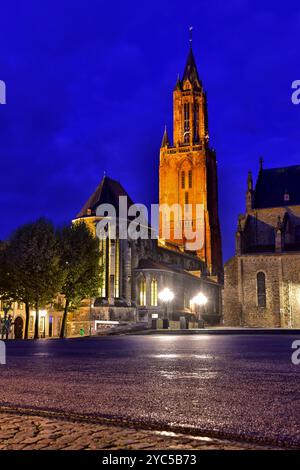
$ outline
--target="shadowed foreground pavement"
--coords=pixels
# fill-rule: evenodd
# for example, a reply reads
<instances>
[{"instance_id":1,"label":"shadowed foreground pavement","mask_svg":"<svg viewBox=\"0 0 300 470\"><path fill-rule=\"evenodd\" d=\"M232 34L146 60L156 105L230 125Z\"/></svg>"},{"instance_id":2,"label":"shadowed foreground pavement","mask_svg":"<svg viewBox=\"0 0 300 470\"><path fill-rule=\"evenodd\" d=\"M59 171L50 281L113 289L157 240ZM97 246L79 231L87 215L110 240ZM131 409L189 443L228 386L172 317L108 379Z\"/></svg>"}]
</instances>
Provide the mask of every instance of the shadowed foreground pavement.
<instances>
[{"instance_id":1,"label":"shadowed foreground pavement","mask_svg":"<svg viewBox=\"0 0 300 470\"><path fill-rule=\"evenodd\" d=\"M62 421L54 419L47 419L35 416L21 416L9 414L0 414L0 450L102 450L106 449L115 450L155 450L165 449L182 450L186 449L203 450L252 450L255 446L245 444L209 438L188 436L162 431L148 431L109 425L100 425Z\"/></svg>"},{"instance_id":2,"label":"shadowed foreground pavement","mask_svg":"<svg viewBox=\"0 0 300 470\"><path fill-rule=\"evenodd\" d=\"M300 366L294 366L291 362L291 345L296 336L281 335L241 336L194 335L190 336L164 335L141 335L69 340L16 341L7 343L7 366L0 366L1 408L6 404L9 408L28 407L33 414L38 410L57 410L66 414L76 413L92 420L83 427L92 426L93 417L107 418L117 428L119 423L140 429L142 433L172 430L188 435L257 443L265 445L281 445L289 447L300 447L300 403L299 380ZM5 445L4 438L0 438L0 444ZM64 428L63 434L68 433L68 428ZM98 428L105 424L94 424Z\"/></svg>"}]
</instances>

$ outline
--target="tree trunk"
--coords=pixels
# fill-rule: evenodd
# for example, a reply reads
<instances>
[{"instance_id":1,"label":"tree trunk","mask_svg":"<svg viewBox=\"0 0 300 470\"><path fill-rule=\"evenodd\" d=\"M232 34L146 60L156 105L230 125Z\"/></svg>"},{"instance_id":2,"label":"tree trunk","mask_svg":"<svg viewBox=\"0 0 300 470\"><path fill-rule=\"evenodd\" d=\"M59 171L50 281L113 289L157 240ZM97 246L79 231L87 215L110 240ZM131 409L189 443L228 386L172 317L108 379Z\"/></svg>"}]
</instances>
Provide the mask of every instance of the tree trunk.
<instances>
[{"instance_id":1,"label":"tree trunk","mask_svg":"<svg viewBox=\"0 0 300 470\"><path fill-rule=\"evenodd\" d=\"M30 307L29 303L25 302L25 324L24 339L28 339L29 324L30 314Z\"/></svg>"},{"instance_id":2,"label":"tree trunk","mask_svg":"<svg viewBox=\"0 0 300 470\"><path fill-rule=\"evenodd\" d=\"M67 319L68 310L69 306L69 301L70 300L66 299L65 304L63 316L62 323L61 327L60 338L65 338L65 334Z\"/></svg>"},{"instance_id":3,"label":"tree trunk","mask_svg":"<svg viewBox=\"0 0 300 470\"><path fill-rule=\"evenodd\" d=\"M35 307L36 312L35 325L34 339L39 339L39 306L38 302L36 302Z\"/></svg>"}]
</instances>

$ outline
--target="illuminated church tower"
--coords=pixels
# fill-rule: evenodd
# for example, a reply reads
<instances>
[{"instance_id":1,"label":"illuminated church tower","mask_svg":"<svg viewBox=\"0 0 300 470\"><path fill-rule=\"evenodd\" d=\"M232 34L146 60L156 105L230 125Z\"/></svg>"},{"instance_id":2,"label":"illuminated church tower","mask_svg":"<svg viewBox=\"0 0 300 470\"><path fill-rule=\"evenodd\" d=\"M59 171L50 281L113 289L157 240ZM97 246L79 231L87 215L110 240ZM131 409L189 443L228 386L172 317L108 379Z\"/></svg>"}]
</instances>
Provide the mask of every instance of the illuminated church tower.
<instances>
[{"instance_id":1,"label":"illuminated church tower","mask_svg":"<svg viewBox=\"0 0 300 470\"><path fill-rule=\"evenodd\" d=\"M160 218L159 237L160 243L171 249L189 252L184 234L179 238L174 231L175 225L179 222L183 227L189 224L194 230L196 226L196 204L202 204L204 209L203 226L204 242L199 249L191 253L197 255L205 264L208 275L222 277L222 259L221 238L218 211L218 190L216 156L215 151L209 147L207 104L206 94L200 81L191 45L182 79L178 77L173 94L173 146L170 142L166 128L165 130L160 151L159 186L159 199L160 207L165 204L169 206L179 204L182 209L181 216L176 218L176 213L170 212L170 225L171 229L169 238L164 238L162 228L162 214ZM193 209L187 220L183 206L189 203Z\"/></svg>"}]
</instances>

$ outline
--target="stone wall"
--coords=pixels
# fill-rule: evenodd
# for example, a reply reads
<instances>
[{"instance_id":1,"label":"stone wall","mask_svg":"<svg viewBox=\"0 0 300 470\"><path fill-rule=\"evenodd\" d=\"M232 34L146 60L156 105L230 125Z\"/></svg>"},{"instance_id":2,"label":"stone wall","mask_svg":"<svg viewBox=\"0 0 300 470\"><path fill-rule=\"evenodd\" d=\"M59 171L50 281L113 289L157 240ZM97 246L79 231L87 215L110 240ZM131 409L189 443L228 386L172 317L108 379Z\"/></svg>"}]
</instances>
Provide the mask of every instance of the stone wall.
<instances>
[{"instance_id":1,"label":"stone wall","mask_svg":"<svg viewBox=\"0 0 300 470\"><path fill-rule=\"evenodd\" d=\"M229 326L270 327L300 327L300 252L296 253L268 254L259 254L236 256L226 263L225 268L224 311L224 325ZM260 270L266 274L266 307L258 307L257 290L257 274Z\"/></svg>"},{"instance_id":2,"label":"stone wall","mask_svg":"<svg viewBox=\"0 0 300 470\"><path fill-rule=\"evenodd\" d=\"M233 257L226 263L225 268L224 284L223 301L223 318L225 326L241 326L241 315L242 313L241 304L239 301L239 294L238 271L238 257Z\"/></svg>"}]
</instances>

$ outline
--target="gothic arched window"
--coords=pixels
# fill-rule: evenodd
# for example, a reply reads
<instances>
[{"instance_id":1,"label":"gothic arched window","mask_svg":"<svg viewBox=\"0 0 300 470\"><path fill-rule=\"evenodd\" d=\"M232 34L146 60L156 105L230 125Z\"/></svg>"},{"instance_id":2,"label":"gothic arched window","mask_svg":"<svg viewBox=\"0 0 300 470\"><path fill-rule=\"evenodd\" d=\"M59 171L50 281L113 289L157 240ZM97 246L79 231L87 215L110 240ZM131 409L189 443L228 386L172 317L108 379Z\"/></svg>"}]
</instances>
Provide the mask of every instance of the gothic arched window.
<instances>
[{"instance_id":1,"label":"gothic arched window","mask_svg":"<svg viewBox=\"0 0 300 470\"><path fill-rule=\"evenodd\" d=\"M144 278L140 280L139 287L139 302L140 306L146 306L146 281Z\"/></svg>"},{"instance_id":2,"label":"gothic arched window","mask_svg":"<svg viewBox=\"0 0 300 470\"><path fill-rule=\"evenodd\" d=\"M119 239L116 239L115 242L115 269L114 288L114 296L115 298L119 298L120 296L120 248Z\"/></svg>"},{"instance_id":3,"label":"gothic arched window","mask_svg":"<svg viewBox=\"0 0 300 470\"><path fill-rule=\"evenodd\" d=\"M189 103L184 103L184 143L189 143L190 125L190 107Z\"/></svg>"},{"instance_id":4,"label":"gothic arched window","mask_svg":"<svg viewBox=\"0 0 300 470\"><path fill-rule=\"evenodd\" d=\"M197 142L199 141L199 104L197 103L195 103L194 110L194 141Z\"/></svg>"},{"instance_id":5,"label":"gothic arched window","mask_svg":"<svg viewBox=\"0 0 300 470\"><path fill-rule=\"evenodd\" d=\"M258 307L266 307L266 277L264 272L258 272L257 275L257 301Z\"/></svg>"},{"instance_id":6,"label":"gothic arched window","mask_svg":"<svg viewBox=\"0 0 300 470\"><path fill-rule=\"evenodd\" d=\"M156 278L152 278L151 283L151 306L157 306L158 304L158 291L157 280Z\"/></svg>"}]
</instances>

